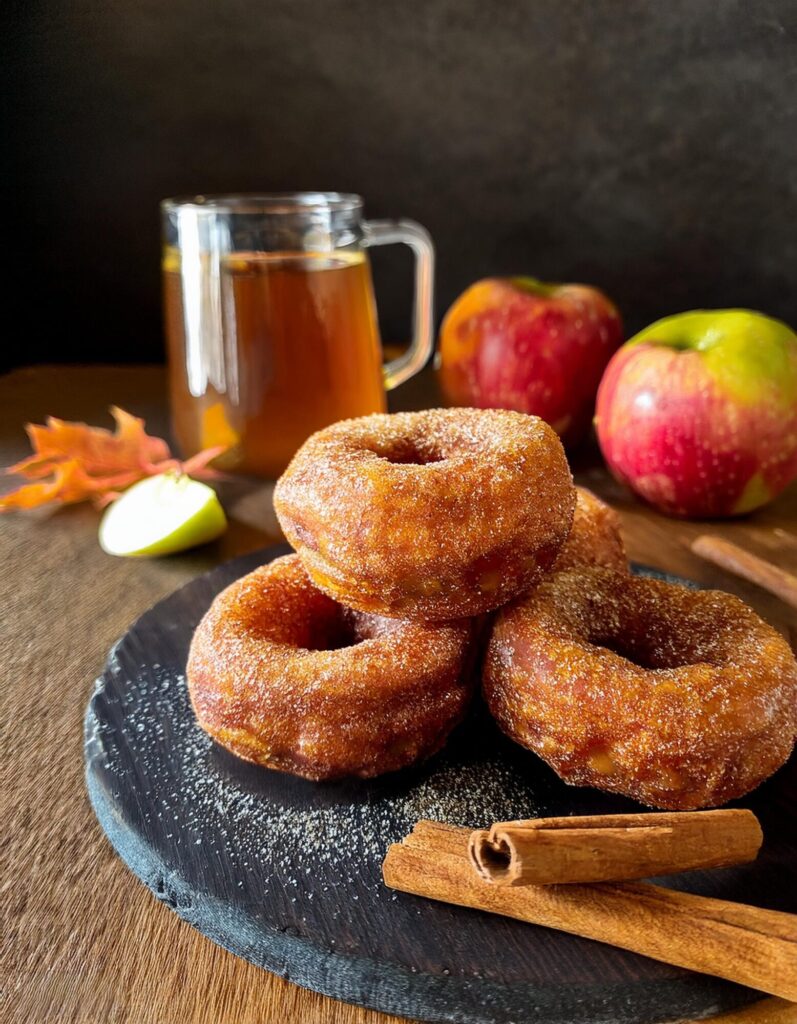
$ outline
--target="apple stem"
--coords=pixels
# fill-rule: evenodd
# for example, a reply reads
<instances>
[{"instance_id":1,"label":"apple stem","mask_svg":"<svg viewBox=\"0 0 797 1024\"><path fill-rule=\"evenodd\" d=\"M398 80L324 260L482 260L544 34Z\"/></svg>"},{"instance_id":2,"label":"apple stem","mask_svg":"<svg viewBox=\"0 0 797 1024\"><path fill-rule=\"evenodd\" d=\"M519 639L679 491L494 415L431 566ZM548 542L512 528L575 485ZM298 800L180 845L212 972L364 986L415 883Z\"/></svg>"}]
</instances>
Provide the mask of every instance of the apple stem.
<instances>
[{"instance_id":1,"label":"apple stem","mask_svg":"<svg viewBox=\"0 0 797 1024\"><path fill-rule=\"evenodd\" d=\"M558 289L560 285L543 282L533 277L527 276L518 276L511 279L513 285L532 294L545 298L551 297Z\"/></svg>"}]
</instances>

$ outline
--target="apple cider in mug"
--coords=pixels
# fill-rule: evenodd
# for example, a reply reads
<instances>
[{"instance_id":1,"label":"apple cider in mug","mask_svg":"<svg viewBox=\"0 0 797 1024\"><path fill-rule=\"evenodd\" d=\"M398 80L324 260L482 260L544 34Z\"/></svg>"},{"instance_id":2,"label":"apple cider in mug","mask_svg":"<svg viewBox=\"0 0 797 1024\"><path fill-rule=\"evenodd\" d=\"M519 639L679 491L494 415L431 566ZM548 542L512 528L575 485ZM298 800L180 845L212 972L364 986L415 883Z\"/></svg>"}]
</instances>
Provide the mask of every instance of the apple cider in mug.
<instances>
[{"instance_id":1,"label":"apple cider in mug","mask_svg":"<svg viewBox=\"0 0 797 1024\"><path fill-rule=\"evenodd\" d=\"M432 249L427 233L413 222L363 221L361 198L337 193L294 193L263 196L198 197L163 202L164 232L163 285L173 427L179 447L186 457L207 447L224 446L228 450L215 463L221 468L268 477L278 477L308 435L338 420L386 410L385 390L403 381L423 365L432 349ZM383 366L367 246L401 241L411 246L416 254L415 339L403 355Z\"/></svg>"},{"instance_id":2,"label":"apple cider in mug","mask_svg":"<svg viewBox=\"0 0 797 1024\"><path fill-rule=\"evenodd\" d=\"M171 366L183 369L171 376L171 399L175 429L181 450L192 452L217 445L230 445L230 453L218 463L263 476L278 475L304 440L316 429L345 417L385 411L380 348L369 267L363 253L319 255L237 252L219 262L219 306L207 314L219 317L223 347L206 352L200 347L192 360L178 253L167 253L164 263L164 296L166 331Z\"/></svg>"}]
</instances>

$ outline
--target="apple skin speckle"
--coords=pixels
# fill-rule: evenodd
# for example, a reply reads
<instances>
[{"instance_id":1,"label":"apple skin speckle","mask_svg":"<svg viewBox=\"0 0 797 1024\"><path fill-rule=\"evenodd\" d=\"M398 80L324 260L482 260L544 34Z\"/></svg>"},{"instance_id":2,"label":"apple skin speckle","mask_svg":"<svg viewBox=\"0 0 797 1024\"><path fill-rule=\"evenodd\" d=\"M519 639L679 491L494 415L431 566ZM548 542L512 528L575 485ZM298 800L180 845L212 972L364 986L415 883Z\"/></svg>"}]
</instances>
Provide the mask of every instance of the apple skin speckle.
<instances>
[{"instance_id":1,"label":"apple skin speckle","mask_svg":"<svg viewBox=\"0 0 797 1024\"><path fill-rule=\"evenodd\" d=\"M552 425L567 446L577 445L589 430L597 388L607 361L623 340L622 318L612 302L599 289L579 284L544 284L529 278L489 278L474 283L455 301L444 318L440 333L440 384L448 405L509 409L536 415Z\"/></svg>"}]
</instances>

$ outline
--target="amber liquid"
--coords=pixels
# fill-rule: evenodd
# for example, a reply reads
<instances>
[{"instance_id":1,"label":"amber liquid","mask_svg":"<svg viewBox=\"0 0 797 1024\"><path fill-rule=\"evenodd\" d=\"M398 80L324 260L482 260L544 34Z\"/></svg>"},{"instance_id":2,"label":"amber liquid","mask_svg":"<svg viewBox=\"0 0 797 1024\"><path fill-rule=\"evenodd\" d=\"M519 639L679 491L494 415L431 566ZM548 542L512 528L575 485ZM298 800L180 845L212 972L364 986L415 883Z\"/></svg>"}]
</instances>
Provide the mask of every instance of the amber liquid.
<instances>
[{"instance_id":1,"label":"amber liquid","mask_svg":"<svg viewBox=\"0 0 797 1024\"><path fill-rule=\"evenodd\" d=\"M335 253L325 255L240 253L224 258L216 269L206 257L195 274L183 277L179 254L170 249L163 260L165 319L170 369L170 390L175 435L185 456L214 445L229 445L229 450L217 465L270 478L280 474L296 450L311 433L339 419L384 411L385 401L380 347L369 265L363 254Z\"/></svg>"}]
</instances>

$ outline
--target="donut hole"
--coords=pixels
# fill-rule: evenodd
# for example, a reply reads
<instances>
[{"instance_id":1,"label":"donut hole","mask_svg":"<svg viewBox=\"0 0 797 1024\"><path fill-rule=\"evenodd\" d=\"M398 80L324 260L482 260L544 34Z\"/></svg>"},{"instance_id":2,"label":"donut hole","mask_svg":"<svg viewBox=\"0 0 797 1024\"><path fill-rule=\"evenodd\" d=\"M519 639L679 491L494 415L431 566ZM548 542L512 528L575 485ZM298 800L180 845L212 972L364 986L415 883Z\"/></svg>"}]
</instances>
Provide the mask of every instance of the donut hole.
<instances>
[{"instance_id":1,"label":"donut hole","mask_svg":"<svg viewBox=\"0 0 797 1024\"><path fill-rule=\"evenodd\" d=\"M681 647L676 638L675 643L665 644L656 643L655 638L636 632L630 631L622 634L600 634L590 636L589 641L593 646L604 649L645 670L676 669L694 664L694 659L690 657L689 649Z\"/></svg>"},{"instance_id":2,"label":"donut hole","mask_svg":"<svg viewBox=\"0 0 797 1024\"><path fill-rule=\"evenodd\" d=\"M362 635L355 622L349 617L343 614L339 614L322 623L317 623L308 632L301 646L304 650L317 651L335 651L357 646L365 639Z\"/></svg>"},{"instance_id":3,"label":"donut hole","mask_svg":"<svg viewBox=\"0 0 797 1024\"><path fill-rule=\"evenodd\" d=\"M382 636L396 628L396 620L387 619L338 606L335 614L313 624L303 639L302 649L314 651L333 651L356 647L366 641Z\"/></svg>"},{"instance_id":4,"label":"donut hole","mask_svg":"<svg viewBox=\"0 0 797 1024\"><path fill-rule=\"evenodd\" d=\"M444 461L444 457L440 455L435 455L425 456L421 453L412 453L393 457L387 459L391 464L402 465L424 466Z\"/></svg>"},{"instance_id":5,"label":"donut hole","mask_svg":"<svg viewBox=\"0 0 797 1024\"><path fill-rule=\"evenodd\" d=\"M336 651L357 646L361 641L349 624L342 620L332 624L324 630L320 630L310 635L303 649L315 651Z\"/></svg>"},{"instance_id":6,"label":"donut hole","mask_svg":"<svg viewBox=\"0 0 797 1024\"><path fill-rule=\"evenodd\" d=\"M697 616L685 613L681 607L683 588L651 589L647 582L610 569L584 570L584 579L571 607L572 625L583 641L600 650L608 651L645 671L674 670L706 662L713 663L721 661L714 621L706 615ZM579 572L573 572L574 579L579 578Z\"/></svg>"},{"instance_id":7,"label":"donut hole","mask_svg":"<svg viewBox=\"0 0 797 1024\"><path fill-rule=\"evenodd\" d=\"M375 445L371 450L380 458L394 465L402 465L425 466L445 461L447 456L434 444L425 440L418 441L412 438L402 438L394 441L388 445Z\"/></svg>"}]
</instances>

